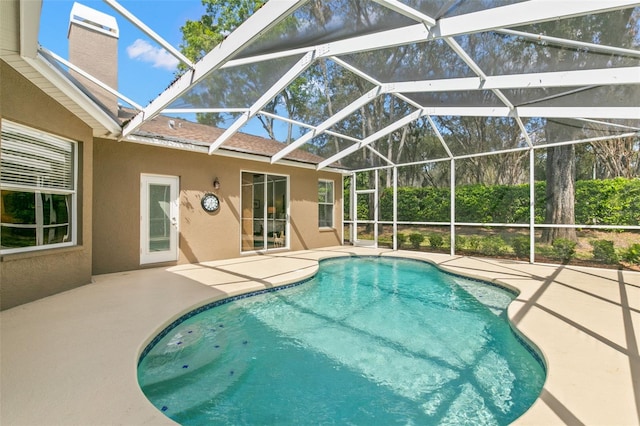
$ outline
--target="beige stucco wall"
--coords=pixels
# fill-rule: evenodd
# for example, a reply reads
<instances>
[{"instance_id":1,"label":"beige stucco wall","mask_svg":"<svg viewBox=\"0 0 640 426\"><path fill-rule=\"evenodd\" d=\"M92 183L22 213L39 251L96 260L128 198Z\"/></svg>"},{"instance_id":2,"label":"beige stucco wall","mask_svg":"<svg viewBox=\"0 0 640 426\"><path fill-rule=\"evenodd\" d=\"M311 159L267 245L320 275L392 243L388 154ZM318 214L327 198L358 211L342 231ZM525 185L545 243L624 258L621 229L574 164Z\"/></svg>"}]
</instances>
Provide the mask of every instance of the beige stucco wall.
<instances>
[{"instance_id":1,"label":"beige stucco wall","mask_svg":"<svg viewBox=\"0 0 640 426\"><path fill-rule=\"evenodd\" d=\"M78 183L78 246L71 248L41 250L28 253L4 255L0 258L0 309L5 309L79 286L91 282L91 258L92 240L91 236L92 172L92 130L67 110L23 77L4 62L0 61L0 117L25 125L77 141L79 154Z\"/></svg>"},{"instance_id":2,"label":"beige stucco wall","mask_svg":"<svg viewBox=\"0 0 640 426\"><path fill-rule=\"evenodd\" d=\"M263 172L290 176L290 250L296 250L341 245L341 191L342 183L340 174L227 157L124 142L96 139L94 147L94 170L93 273L99 274L140 268L140 174L172 175L180 177L180 220L179 263L190 263L240 256L240 187L241 171ZM335 181L336 198L334 222L336 229L322 231L318 229L317 185L318 179L331 179ZM199 202L205 192L214 192L221 201L221 208L214 214L204 212ZM212 183L216 176L220 180L221 188L215 191Z\"/></svg>"}]
</instances>

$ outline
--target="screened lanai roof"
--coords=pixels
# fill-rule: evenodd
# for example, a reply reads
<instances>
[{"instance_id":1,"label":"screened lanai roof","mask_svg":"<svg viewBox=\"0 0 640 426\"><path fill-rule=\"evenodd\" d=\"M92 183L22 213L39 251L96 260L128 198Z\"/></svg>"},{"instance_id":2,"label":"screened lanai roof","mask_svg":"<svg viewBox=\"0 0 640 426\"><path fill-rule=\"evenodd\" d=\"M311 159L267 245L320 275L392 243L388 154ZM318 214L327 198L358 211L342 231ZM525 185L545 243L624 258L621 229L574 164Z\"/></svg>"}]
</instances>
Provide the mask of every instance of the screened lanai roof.
<instances>
[{"instance_id":1,"label":"screened lanai roof","mask_svg":"<svg viewBox=\"0 0 640 426\"><path fill-rule=\"evenodd\" d=\"M528 0L399 0L329 0L270 0L196 64L188 60L114 0L105 0L109 5L148 34L187 66L187 71L147 106L143 107L123 126L121 138L131 138L157 115L211 114L224 129L207 143L210 155L223 147L254 119L270 120L285 136L272 135L282 146L269 157L275 164L297 149L312 148L325 159L317 161L317 169L339 164L362 149L375 153L376 164L393 165L396 161L378 146L383 141L399 144L408 129L418 129L436 142L421 159L450 158L465 154L452 139L452 126L470 125L463 117L491 118L514 129L510 141L489 141L472 153L476 154L568 142L573 139L635 137L640 131L640 2L627 0ZM568 130L552 135L542 129L548 120ZM287 105L291 93L303 93L304 105Z\"/></svg>"}]
</instances>

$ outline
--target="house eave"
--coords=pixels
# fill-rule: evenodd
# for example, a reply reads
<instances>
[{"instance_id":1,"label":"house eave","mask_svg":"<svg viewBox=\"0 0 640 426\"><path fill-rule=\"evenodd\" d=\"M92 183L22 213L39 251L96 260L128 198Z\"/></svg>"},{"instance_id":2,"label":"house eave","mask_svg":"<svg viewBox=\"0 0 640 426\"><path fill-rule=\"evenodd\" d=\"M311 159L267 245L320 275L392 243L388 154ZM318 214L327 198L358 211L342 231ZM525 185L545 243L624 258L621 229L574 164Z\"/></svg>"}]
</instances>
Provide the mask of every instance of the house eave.
<instances>
[{"instance_id":1,"label":"house eave","mask_svg":"<svg viewBox=\"0 0 640 426\"><path fill-rule=\"evenodd\" d=\"M180 150L208 154L210 149L207 144L188 141L182 141L137 135L138 134L132 134L121 140L121 142L128 142ZM222 146L213 155L266 163L270 165L270 156L238 151ZM284 159L279 161L278 165L307 169L316 170L317 166L316 164ZM351 171L327 167L322 170L324 171L343 174L349 174Z\"/></svg>"}]
</instances>

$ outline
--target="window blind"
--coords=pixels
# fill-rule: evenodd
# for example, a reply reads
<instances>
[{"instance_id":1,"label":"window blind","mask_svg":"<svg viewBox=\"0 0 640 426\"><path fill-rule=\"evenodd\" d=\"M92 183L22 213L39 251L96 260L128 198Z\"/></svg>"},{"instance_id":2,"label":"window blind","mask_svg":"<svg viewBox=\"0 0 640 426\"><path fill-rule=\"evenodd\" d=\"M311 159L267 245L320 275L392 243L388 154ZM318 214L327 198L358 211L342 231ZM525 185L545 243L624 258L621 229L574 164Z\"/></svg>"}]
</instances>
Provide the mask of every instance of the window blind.
<instances>
[{"instance_id":1,"label":"window blind","mask_svg":"<svg viewBox=\"0 0 640 426\"><path fill-rule=\"evenodd\" d=\"M70 141L33 129L3 120L2 124L0 154L0 181L2 185L16 185L25 187L43 188L65 190L74 190L74 156L75 144Z\"/></svg>"}]
</instances>

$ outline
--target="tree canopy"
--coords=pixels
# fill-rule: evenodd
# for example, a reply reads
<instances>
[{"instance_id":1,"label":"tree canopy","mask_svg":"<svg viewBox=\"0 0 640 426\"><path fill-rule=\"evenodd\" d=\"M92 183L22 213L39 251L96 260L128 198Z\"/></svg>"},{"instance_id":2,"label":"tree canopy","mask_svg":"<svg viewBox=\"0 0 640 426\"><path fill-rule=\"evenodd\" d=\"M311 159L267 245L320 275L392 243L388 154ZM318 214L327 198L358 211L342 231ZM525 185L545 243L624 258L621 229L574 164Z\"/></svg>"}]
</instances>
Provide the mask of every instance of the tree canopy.
<instances>
[{"instance_id":1,"label":"tree canopy","mask_svg":"<svg viewBox=\"0 0 640 426\"><path fill-rule=\"evenodd\" d=\"M340 165L353 169L411 163L398 169L399 184L410 186L449 186L451 162L415 163L456 157L456 184L513 185L528 183L530 166L527 146L591 138L602 139L577 145L566 144L535 151L534 176L546 181L547 223L573 224L575 180L640 176L640 139L636 136L618 139L610 124L585 120L530 118L518 122L516 117L437 116L429 118L423 116L340 160ZM308 129L278 121L274 115L316 126L370 90L374 80L382 83L476 76L476 71L450 45L457 44L486 75L521 74L536 71L560 71L574 69L594 69L637 65L637 59L620 54L603 53L560 43L538 42L500 31L488 31L454 37L453 41L435 40L345 55L337 59L319 58L270 101L257 116L269 137L276 140L276 126L287 126L286 136L278 139L287 144L303 135ZM424 92L401 96L390 94L379 96L301 147L326 158L385 127L415 111L416 103L425 106L504 106L504 97L515 105L554 105L569 96L624 97L625 86L470 91ZM372 2L327 2L312 0L277 25L280 29L268 33L258 47L247 54L267 52L291 38L309 46L330 41L346 28L335 27L336 13L343 13L339 20L359 34L366 34L368 29L394 19L390 10ZM227 73L223 70L191 92L188 98L193 105L249 107L278 76L274 69L287 69L300 58L294 56L240 66ZM638 12L633 7L621 10L523 26L520 31L583 42L639 49ZM192 60L198 60L265 3L259 0L203 0L207 12L197 21L188 21L183 28L182 52ZM198 114L198 121L219 126L224 120L224 114ZM320 27L313 39L298 39L302 29L312 21ZM381 186L391 186L390 172L381 176ZM548 237L572 237L570 228ZM490 155L486 153L518 149L526 150ZM351 67L360 70L361 74L352 72Z\"/></svg>"}]
</instances>

